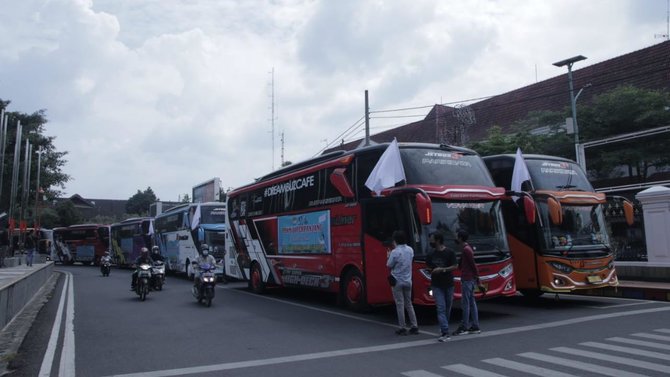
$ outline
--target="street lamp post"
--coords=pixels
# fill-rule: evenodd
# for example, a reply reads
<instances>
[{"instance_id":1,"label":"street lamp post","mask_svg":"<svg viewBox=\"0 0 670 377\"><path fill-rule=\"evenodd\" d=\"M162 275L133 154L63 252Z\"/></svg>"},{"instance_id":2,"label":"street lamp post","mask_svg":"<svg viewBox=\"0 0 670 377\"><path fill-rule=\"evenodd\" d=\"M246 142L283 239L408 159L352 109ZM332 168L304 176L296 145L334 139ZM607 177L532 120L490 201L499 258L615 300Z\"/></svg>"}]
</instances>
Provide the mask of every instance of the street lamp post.
<instances>
[{"instance_id":1,"label":"street lamp post","mask_svg":"<svg viewBox=\"0 0 670 377\"><path fill-rule=\"evenodd\" d=\"M575 140L575 144L576 162L584 169L584 162L581 155L580 150L578 127L576 112L576 98L574 94L572 72L572 67L575 62L581 61L587 59L587 58L581 55L580 55L570 58L552 64L558 67L567 66L568 70L568 75L570 95L571 107L574 128Z\"/></svg>"},{"instance_id":2,"label":"street lamp post","mask_svg":"<svg viewBox=\"0 0 670 377\"><path fill-rule=\"evenodd\" d=\"M38 155L37 176L36 183L35 208L34 221L35 219L34 228L36 229L40 227L39 208L38 204L39 202L39 196L41 192L40 186L41 164L42 154L46 152L41 146L36 152Z\"/></svg>"}]
</instances>

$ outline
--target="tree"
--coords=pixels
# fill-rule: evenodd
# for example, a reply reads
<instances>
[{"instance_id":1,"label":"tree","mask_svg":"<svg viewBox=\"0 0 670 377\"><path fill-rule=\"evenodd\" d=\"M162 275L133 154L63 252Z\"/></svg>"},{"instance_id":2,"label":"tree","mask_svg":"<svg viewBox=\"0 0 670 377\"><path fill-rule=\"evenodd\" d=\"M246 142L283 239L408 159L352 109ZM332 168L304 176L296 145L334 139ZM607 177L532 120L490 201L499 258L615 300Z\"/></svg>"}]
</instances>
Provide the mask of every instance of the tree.
<instances>
[{"instance_id":1,"label":"tree","mask_svg":"<svg viewBox=\"0 0 670 377\"><path fill-rule=\"evenodd\" d=\"M188 193L185 193L182 198L181 201L181 203L190 203L191 201L191 199Z\"/></svg>"},{"instance_id":2,"label":"tree","mask_svg":"<svg viewBox=\"0 0 670 377\"><path fill-rule=\"evenodd\" d=\"M80 223L81 217L74 205L70 200L63 200L56 205L55 209L58 216L58 225L63 226L68 226Z\"/></svg>"},{"instance_id":3,"label":"tree","mask_svg":"<svg viewBox=\"0 0 670 377\"><path fill-rule=\"evenodd\" d=\"M46 110L40 110L30 114L15 112L5 112L8 117L7 137L5 141L4 172L2 189L2 197L0 201L0 207L4 210L9 208L14 154L16 140L17 122L20 121L22 126L21 151L21 169L23 169L23 160L25 152L25 141L28 140L33 147L33 152L30 173L29 191L28 195L29 201L34 201L36 189L37 167L38 157L36 152L41 148L44 152L41 159L40 178L40 185L43 189L46 200L50 201L62 195L62 190L71 177L63 172L62 168L66 163L65 157L67 152L58 152L53 143L56 137L44 136L44 126L47 122L46 115ZM7 109L10 102L0 99L0 109ZM28 203L28 208L34 208L34 203ZM19 193L23 189L19 181Z\"/></svg>"},{"instance_id":4,"label":"tree","mask_svg":"<svg viewBox=\"0 0 670 377\"><path fill-rule=\"evenodd\" d=\"M157 198L150 186L149 187L143 192L138 189L136 194L129 198L126 204L126 212L129 214L136 214L140 216L148 215L150 206L153 203L157 200Z\"/></svg>"},{"instance_id":5,"label":"tree","mask_svg":"<svg viewBox=\"0 0 670 377\"><path fill-rule=\"evenodd\" d=\"M579 108L578 115L581 141L598 140L613 136L670 125L670 112L667 108L670 104L670 96L668 92L636 88L631 86L622 86L595 97L590 105ZM670 136L666 133L658 135L587 149L587 166L590 176L599 179L626 177L630 179L629 183L638 183L645 182L653 172L666 170L670 164L670 156L667 152L667 145L670 140Z\"/></svg>"}]
</instances>

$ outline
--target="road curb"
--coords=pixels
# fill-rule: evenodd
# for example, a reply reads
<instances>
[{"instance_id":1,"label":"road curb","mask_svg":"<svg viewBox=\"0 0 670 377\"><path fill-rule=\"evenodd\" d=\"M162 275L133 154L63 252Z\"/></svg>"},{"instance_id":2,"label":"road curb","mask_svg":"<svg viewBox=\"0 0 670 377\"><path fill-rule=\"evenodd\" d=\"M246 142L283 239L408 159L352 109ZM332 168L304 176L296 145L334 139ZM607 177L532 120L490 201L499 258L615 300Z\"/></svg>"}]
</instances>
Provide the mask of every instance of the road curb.
<instances>
[{"instance_id":1,"label":"road curb","mask_svg":"<svg viewBox=\"0 0 670 377\"><path fill-rule=\"evenodd\" d=\"M47 281L33 297L13 319L0 332L0 376L12 373L7 367L17 353L26 335L30 329L35 319L42 308L51 298L61 273L54 271Z\"/></svg>"}]
</instances>

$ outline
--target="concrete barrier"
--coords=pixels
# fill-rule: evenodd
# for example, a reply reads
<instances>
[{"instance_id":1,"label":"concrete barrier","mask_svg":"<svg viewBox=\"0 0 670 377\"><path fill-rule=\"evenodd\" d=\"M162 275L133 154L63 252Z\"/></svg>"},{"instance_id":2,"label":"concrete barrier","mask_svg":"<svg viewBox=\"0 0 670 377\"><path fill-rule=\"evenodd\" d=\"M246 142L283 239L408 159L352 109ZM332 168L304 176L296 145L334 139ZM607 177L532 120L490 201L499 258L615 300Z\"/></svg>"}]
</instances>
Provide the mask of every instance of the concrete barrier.
<instances>
[{"instance_id":1,"label":"concrete barrier","mask_svg":"<svg viewBox=\"0 0 670 377\"><path fill-rule=\"evenodd\" d=\"M34 264L33 267L24 269L18 268L4 268L0 269L0 274L4 276L0 281L0 329L4 329L7 324L17 315L47 281L53 273L53 262L47 262L43 264ZM7 274L10 270L12 274Z\"/></svg>"}]
</instances>

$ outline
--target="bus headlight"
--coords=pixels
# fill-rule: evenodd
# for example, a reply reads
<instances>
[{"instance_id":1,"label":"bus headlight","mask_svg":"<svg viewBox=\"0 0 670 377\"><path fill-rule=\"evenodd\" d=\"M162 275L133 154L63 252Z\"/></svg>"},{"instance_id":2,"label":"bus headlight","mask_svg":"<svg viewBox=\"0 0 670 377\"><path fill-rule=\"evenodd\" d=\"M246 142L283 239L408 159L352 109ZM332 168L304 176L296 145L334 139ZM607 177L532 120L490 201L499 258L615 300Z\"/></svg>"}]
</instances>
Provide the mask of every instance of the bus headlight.
<instances>
[{"instance_id":1,"label":"bus headlight","mask_svg":"<svg viewBox=\"0 0 670 377\"><path fill-rule=\"evenodd\" d=\"M509 264L499 271L499 273L498 273L501 277L506 278L511 275L513 271L513 267L512 264Z\"/></svg>"},{"instance_id":2,"label":"bus headlight","mask_svg":"<svg viewBox=\"0 0 670 377\"><path fill-rule=\"evenodd\" d=\"M572 272L573 268L570 266L559 262L551 261L547 263L551 266L555 269L561 272L568 274Z\"/></svg>"}]
</instances>

